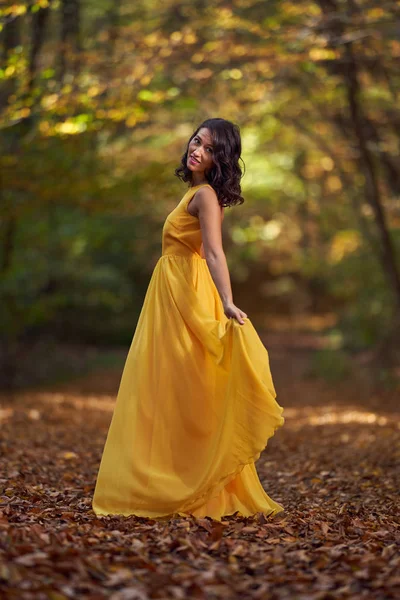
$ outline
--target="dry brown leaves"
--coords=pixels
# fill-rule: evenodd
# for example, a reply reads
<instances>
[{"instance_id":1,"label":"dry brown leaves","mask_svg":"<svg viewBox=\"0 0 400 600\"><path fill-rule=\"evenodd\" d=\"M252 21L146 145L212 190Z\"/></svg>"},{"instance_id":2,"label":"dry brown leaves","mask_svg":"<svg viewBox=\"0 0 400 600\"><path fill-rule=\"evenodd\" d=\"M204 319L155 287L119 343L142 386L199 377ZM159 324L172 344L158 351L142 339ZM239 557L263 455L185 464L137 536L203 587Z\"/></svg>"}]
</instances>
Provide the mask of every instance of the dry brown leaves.
<instances>
[{"instance_id":1,"label":"dry brown leaves","mask_svg":"<svg viewBox=\"0 0 400 600\"><path fill-rule=\"evenodd\" d=\"M0 539L0 596L6 599L65 600L71 598L134 600L181 598L215 599L234 598L316 600L351 598L397 599L400 595L399 520L398 516L399 417L393 395L377 394L362 398L356 388L333 388L314 381L308 381L295 372L292 358L276 359L273 371L286 418L285 427L277 433L256 465L267 494L285 506L285 512L271 519L261 514L245 519L230 515L220 523L208 519L178 518L165 522L133 517L96 517L90 508L95 480L113 404L113 395L104 396L94 383L90 394L84 385L54 391L27 393L5 400L1 412ZM120 372L114 373L109 389L117 388Z\"/></svg>"}]
</instances>

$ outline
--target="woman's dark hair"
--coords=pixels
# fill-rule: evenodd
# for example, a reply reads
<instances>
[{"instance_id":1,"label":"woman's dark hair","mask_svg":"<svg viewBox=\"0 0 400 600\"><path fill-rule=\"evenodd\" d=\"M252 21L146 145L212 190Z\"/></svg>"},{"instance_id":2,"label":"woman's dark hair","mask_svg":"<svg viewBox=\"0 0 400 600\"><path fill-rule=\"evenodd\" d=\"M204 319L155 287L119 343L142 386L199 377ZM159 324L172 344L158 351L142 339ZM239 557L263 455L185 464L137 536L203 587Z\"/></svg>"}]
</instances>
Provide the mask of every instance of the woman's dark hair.
<instances>
[{"instance_id":1,"label":"woman's dark hair","mask_svg":"<svg viewBox=\"0 0 400 600\"><path fill-rule=\"evenodd\" d=\"M187 166L188 149L190 142L197 134L202 127L207 128L210 132L213 142L213 157L214 163L212 168L205 175L208 182L213 188L217 194L218 200L221 206L232 206L243 203L244 199L241 195L241 190L240 181L243 176L242 170L239 164L239 160L241 160L241 145L240 130L238 126L231 122L222 118L211 118L204 121L200 125L191 136L187 145L185 153L182 157L180 166L175 171L175 175L183 181L188 182L192 182L192 172Z\"/></svg>"}]
</instances>

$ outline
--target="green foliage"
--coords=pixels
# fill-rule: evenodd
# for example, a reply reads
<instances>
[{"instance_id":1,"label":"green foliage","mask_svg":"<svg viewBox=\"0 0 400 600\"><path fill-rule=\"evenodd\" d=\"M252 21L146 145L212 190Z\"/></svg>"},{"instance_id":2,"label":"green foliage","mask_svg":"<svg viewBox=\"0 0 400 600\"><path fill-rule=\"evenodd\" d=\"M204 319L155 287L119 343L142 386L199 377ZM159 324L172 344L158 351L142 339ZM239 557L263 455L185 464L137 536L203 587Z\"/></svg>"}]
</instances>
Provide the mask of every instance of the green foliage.
<instances>
[{"instance_id":1,"label":"green foliage","mask_svg":"<svg viewBox=\"0 0 400 600\"><path fill-rule=\"evenodd\" d=\"M352 369L352 359L351 355L342 351L333 349L324 349L314 353L309 371L309 376L314 377L320 377L333 384L342 381L351 375Z\"/></svg>"},{"instance_id":2,"label":"green foliage","mask_svg":"<svg viewBox=\"0 0 400 600\"><path fill-rule=\"evenodd\" d=\"M349 47L353 53L360 91L357 97L380 190L382 207L399 256L400 252L397 203L400 188L396 175L398 148L398 41L388 24L395 16L391 5L356 12L338 2L334 20L326 16L321 2L249 2L226 5L212 1L205 5L157 0L115 3L108 0L81 2L80 17L66 24L68 44L60 45L61 4L42 2L16 2L0 10L0 18L10 34L2 38L4 60L0 72L2 91L0 158L0 262L1 266L0 325L5 345L50 331L64 338L116 343L129 342L152 269L161 251L161 227L166 216L186 190L173 174L191 132L204 117L223 116L240 124L246 168L243 181L244 205L226 212L225 241L233 282L260 300L261 310L336 314L345 349L357 349L378 343L390 329L395 302L386 267L379 256L382 250L367 189L368 179L361 164L359 143L353 127L343 64L347 64ZM35 22L38 47L29 43Z\"/></svg>"},{"instance_id":3,"label":"green foliage","mask_svg":"<svg viewBox=\"0 0 400 600\"><path fill-rule=\"evenodd\" d=\"M375 345L383 340L391 330L394 318L393 303L393 297L378 257L372 249L364 244L354 251L343 257L332 269L328 280L330 293L341 302L342 306L338 323L344 333L344 345L349 348L355 350ZM393 231L396 235L398 241L400 240L399 231Z\"/></svg>"}]
</instances>

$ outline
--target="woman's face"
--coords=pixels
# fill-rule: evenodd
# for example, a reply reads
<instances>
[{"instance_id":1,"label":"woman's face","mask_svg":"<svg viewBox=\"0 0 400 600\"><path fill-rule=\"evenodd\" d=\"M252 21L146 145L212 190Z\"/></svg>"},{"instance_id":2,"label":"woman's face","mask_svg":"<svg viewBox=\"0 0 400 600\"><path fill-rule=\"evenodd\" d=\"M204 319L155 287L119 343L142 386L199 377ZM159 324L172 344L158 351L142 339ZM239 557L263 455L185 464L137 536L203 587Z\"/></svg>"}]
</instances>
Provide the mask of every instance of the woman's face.
<instances>
[{"instance_id":1,"label":"woman's face","mask_svg":"<svg viewBox=\"0 0 400 600\"><path fill-rule=\"evenodd\" d=\"M203 127L198 132L190 141L188 148L187 167L193 172L199 172L199 173L208 171L214 163L213 156L213 144L210 132L208 129Z\"/></svg>"}]
</instances>

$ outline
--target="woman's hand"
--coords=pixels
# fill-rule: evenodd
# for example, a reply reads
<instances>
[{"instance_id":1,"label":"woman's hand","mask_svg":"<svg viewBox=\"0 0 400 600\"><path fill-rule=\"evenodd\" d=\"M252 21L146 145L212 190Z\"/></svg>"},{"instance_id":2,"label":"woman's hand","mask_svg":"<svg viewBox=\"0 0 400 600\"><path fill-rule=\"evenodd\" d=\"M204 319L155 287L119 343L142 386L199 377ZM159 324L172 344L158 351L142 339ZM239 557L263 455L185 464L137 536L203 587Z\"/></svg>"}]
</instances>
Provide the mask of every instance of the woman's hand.
<instances>
[{"instance_id":1,"label":"woman's hand","mask_svg":"<svg viewBox=\"0 0 400 600\"><path fill-rule=\"evenodd\" d=\"M235 318L240 324L244 324L244 318L245 320L247 318L247 314L232 303L231 303L224 305L224 314L229 318Z\"/></svg>"}]
</instances>

